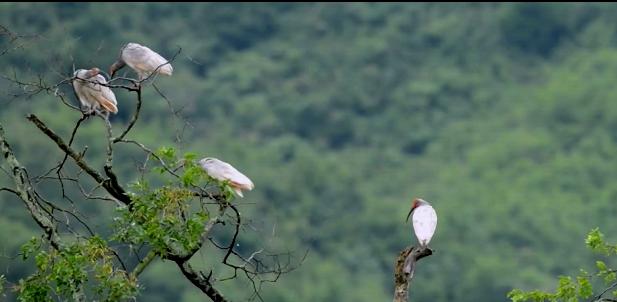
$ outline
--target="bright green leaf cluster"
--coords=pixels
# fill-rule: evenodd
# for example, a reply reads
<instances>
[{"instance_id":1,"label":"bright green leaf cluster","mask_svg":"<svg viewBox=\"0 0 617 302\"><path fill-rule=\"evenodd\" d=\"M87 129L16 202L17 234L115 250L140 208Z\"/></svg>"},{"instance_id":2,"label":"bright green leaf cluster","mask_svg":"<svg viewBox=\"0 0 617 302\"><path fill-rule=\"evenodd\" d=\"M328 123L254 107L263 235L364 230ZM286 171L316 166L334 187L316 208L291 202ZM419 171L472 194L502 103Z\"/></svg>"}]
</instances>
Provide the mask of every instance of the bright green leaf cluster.
<instances>
[{"instance_id":1,"label":"bright green leaf cluster","mask_svg":"<svg viewBox=\"0 0 617 302\"><path fill-rule=\"evenodd\" d=\"M590 247L593 251L603 253L609 256L613 254L617 254L617 245L612 245L605 243L604 239L604 235L600 232L598 228L594 228L588 235L586 239L586 243L588 247Z\"/></svg>"},{"instance_id":2,"label":"bright green leaf cluster","mask_svg":"<svg viewBox=\"0 0 617 302\"><path fill-rule=\"evenodd\" d=\"M579 276L577 277L578 289L578 295L582 298L588 298L592 296L593 294L593 288L590 282L590 276L584 271L582 271L583 276Z\"/></svg>"},{"instance_id":3,"label":"bright green leaf cluster","mask_svg":"<svg viewBox=\"0 0 617 302\"><path fill-rule=\"evenodd\" d=\"M193 192L185 188L165 186L151 191L145 186L141 186L144 190L134 195L132 201L132 211L127 208L119 208L120 215L115 224L117 232L114 239L124 242L134 244L149 243L160 254L165 254L170 250L179 251L192 250L198 245L203 228L208 219L208 213L202 209L191 215L189 211L190 204L194 197Z\"/></svg>"},{"instance_id":4,"label":"bright green leaf cluster","mask_svg":"<svg viewBox=\"0 0 617 302\"><path fill-rule=\"evenodd\" d=\"M536 290L528 292L523 292L523 291L519 289L515 289L508 293L508 298L509 298L514 302L531 301L538 302L543 301L550 300L551 295L547 293Z\"/></svg>"},{"instance_id":5,"label":"bright green leaf cluster","mask_svg":"<svg viewBox=\"0 0 617 302\"><path fill-rule=\"evenodd\" d=\"M593 288L591 281L594 276L588 273L582 269L574 282L570 276L563 276L559 277L559 284L554 294L536 290L525 292L519 289L515 289L509 292L508 296L513 302L532 301L579 301L579 299L587 299L593 296ZM617 246L605 243L603 234L595 227L587 236L585 242L590 249L596 252L600 252L608 255L617 254ZM598 271L595 276L602 278L606 285L612 283L617 279L616 271L608 267L605 262L598 260L595 265ZM617 292L612 292L613 296L617 298Z\"/></svg>"},{"instance_id":6,"label":"bright green leaf cluster","mask_svg":"<svg viewBox=\"0 0 617 302\"><path fill-rule=\"evenodd\" d=\"M124 271L114 268L113 253L102 238L95 236L83 241L78 241L72 244L57 249L50 247L46 250L41 250L35 254L31 252L33 246L42 245L32 240L22 247L22 251L29 251L23 254L26 259L34 254L37 271L26 279L21 279L17 288L19 301L52 301L52 295L58 295L67 299L77 294L82 296L90 280L96 280L93 290L97 297L105 301L116 301L134 297L137 293L137 283L135 278Z\"/></svg>"},{"instance_id":7,"label":"bright green leaf cluster","mask_svg":"<svg viewBox=\"0 0 617 302\"><path fill-rule=\"evenodd\" d=\"M588 235L585 242L587 246L596 251L598 250L602 250L602 248L604 245L603 235L599 230L598 228L594 228Z\"/></svg>"},{"instance_id":8,"label":"bright green leaf cluster","mask_svg":"<svg viewBox=\"0 0 617 302\"><path fill-rule=\"evenodd\" d=\"M605 282L606 283L615 282L613 281L617 280L617 275L613 269L608 268L604 262L602 261L596 261L596 265L598 269L598 273L597 275L602 278Z\"/></svg>"},{"instance_id":9,"label":"bright green leaf cluster","mask_svg":"<svg viewBox=\"0 0 617 302\"><path fill-rule=\"evenodd\" d=\"M176 152L174 148L172 147L168 147L162 146L164 147L161 147L156 151L156 155L162 159L163 161L167 163L176 161Z\"/></svg>"},{"instance_id":10,"label":"bright green leaf cluster","mask_svg":"<svg viewBox=\"0 0 617 302\"><path fill-rule=\"evenodd\" d=\"M37 238L36 237L32 237L27 243L23 244L20 248L20 253L22 256L22 260L25 260L33 255L33 253L39 250L40 248L41 241Z\"/></svg>"},{"instance_id":11,"label":"bright green leaf cluster","mask_svg":"<svg viewBox=\"0 0 617 302\"><path fill-rule=\"evenodd\" d=\"M554 302L561 301L578 301L578 298L588 298L592 292L592 288L587 277L583 274L577 277L577 281L575 283L570 276L563 276L559 277L559 284L555 292L556 293L551 293L535 290L529 292L525 292L519 289L515 289L508 293L508 297L514 302L531 301L537 302L548 301Z\"/></svg>"}]
</instances>

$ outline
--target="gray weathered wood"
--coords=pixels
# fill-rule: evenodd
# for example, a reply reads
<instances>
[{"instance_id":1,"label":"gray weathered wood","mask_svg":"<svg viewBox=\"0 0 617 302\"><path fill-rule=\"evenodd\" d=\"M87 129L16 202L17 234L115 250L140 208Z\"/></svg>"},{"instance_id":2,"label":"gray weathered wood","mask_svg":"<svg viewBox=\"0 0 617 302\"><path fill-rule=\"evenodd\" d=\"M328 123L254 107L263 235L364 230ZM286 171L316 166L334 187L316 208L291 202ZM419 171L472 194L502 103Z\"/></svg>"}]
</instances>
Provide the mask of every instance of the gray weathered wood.
<instances>
[{"instance_id":1,"label":"gray weathered wood","mask_svg":"<svg viewBox=\"0 0 617 302\"><path fill-rule=\"evenodd\" d=\"M400 252L395 263L395 273L394 271L395 287L393 302L408 302L409 290L409 286L414 276L415 266L417 261L425 257L432 255L433 251L427 247L419 247L411 246ZM407 273L405 270L405 263L409 263L411 268Z\"/></svg>"}]
</instances>

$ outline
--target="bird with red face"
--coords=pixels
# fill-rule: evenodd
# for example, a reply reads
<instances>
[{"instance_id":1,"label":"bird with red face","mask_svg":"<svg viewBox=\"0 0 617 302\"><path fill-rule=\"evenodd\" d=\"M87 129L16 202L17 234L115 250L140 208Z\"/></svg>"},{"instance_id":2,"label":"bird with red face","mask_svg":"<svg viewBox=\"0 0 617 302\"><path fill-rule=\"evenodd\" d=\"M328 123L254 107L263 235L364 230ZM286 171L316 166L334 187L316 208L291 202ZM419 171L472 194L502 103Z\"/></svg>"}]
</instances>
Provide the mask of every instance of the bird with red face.
<instances>
[{"instance_id":1,"label":"bird with red face","mask_svg":"<svg viewBox=\"0 0 617 302\"><path fill-rule=\"evenodd\" d=\"M432 237L435 232L437 223L437 216L435 211L429 202L419 198L415 198L412 202L411 208L406 220L408 221L413 212L412 220L414 231L417 238L419 242L422 247L427 247Z\"/></svg>"}]
</instances>

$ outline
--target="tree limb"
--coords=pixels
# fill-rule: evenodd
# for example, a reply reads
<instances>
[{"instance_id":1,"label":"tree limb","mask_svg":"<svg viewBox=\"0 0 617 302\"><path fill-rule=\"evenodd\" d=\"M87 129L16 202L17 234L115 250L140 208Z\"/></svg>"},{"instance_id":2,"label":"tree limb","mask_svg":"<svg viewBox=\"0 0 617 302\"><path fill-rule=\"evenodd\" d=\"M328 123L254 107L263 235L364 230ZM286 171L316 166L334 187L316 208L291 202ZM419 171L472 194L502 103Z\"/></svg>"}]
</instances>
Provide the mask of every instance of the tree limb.
<instances>
[{"instance_id":1,"label":"tree limb","mask_svg":"<svg viewBox=\"0 0 617 302\"><path fill-rule=\"evenodd\" d=\"M5 137L2 125L0 123L0 151L9 168L12 172L12 176L15 183L15 190L9 189L6 191L15 192L25 204L31 215L35 221L44 231L48 239L54 248L60 249L60 242L55 225L52 219L49 215L38 203L37 195L32 186L26 172L25 168L22 167L14 155L12 150Z\"/></svg>"},{"instance_id":2,"label":"tree limb","mask_svg":"<svg viewBox=\"0 0 617 302\"><path fill-rule=\"evenodd\" d=\"M134 269L132 273L135 277L142 273L145 268L155 259L157 255L155 251L151 250L146 256Z\"/></svg>"},{"instance_id":3,"label":"tree limb","mask_svg":"<svg viewBox=\"0 0 617 302\"><path fill-rule=\"evenodd\" d=\"M419 247L411 246L400 252L395 263L395 271L394 275L395 283L395 289L393 302L408 302L408 296L409 286L413 278L415 267L415 263L422 258L432 255L433 251L427 247ZM406 265L410 265L411 269L407 271L405 269Z\"/></svg>"},{"instance_id":4,"label":"tree limb","mask_svg":"<svg viewBox=\"0 0 617 302\"><path fill-rule=\"evenodd\" d=\"M37 127L53 141L54 141L59 148L73 159L79 167L87 173L109 193L115 198L126 205L130 205L131 200L123 188L119 184L115 175L111 170L109 166L105 166L106 175L110 178L105 179L102 175L87 164L83 157L64 142L63 139L50 129L34 114L30 114L26 118L34 123Z\"/></svg>"},{"instance_id":5,"label":"tree limb","mask_svg":"<svg viewBox=\"0 0 617 302\"><path fill-rule=\"evenodd\" d=\"M595 301L616 301L606 298L601 297L610 290L616 287L617 286L617 282L616 282L607 288L597 296L594 300Z\"/></svg>"},{"instance_id":6,"label":"tree limb","mask_svg":"<svg viewBox=\"0 0 617 302\"><path fill-rule=\"evenodd\" d=\"M210 281L211 273L206 277L202 274L198 274L190 265L187 261L175 261L178 266L186 278L208 296L214 302L225 302L229 301L225 299L220 292L213 287Z\"/></svg>"},{"instance_id":7,"label":"tree limb","mask_svg":"<svg viewBox=\"0 0 617 302\"><path fill-rule=\"evenodd\" d=\"M141 90L141 86L138 86L140 87L136 90L137 96L137 102L135 111L126 129L117 137L111 139L114 144L122 140L125 136L130 131L137 121L139 117L139 115L141 108L142 103Z\"/></svg>"}]
</instances>

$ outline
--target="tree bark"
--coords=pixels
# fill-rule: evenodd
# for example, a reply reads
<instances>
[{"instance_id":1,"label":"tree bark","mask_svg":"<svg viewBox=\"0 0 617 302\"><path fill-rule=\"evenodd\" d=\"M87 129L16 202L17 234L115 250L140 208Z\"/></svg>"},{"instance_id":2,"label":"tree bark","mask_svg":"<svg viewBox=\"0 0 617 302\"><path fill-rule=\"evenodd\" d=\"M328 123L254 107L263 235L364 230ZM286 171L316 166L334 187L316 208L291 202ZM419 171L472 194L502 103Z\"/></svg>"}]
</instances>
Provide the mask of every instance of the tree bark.
<instances>
[{"instance_id":1,"label":"tree bark","mask_svg":"<svg viewBox=\"0 0 617 302\"><path fill-rule=\"evenodd\" d=\"M433 254L433 251L427 247L420 247L410 246L399 253L395 263L395 269L394 273L395 285L394 297L393 302L408 302L408 298L409 286L413 278L415 269L415 265L418 260ZM408 270L404 269L408 263Z\"/></svg>"}]
</instances>

